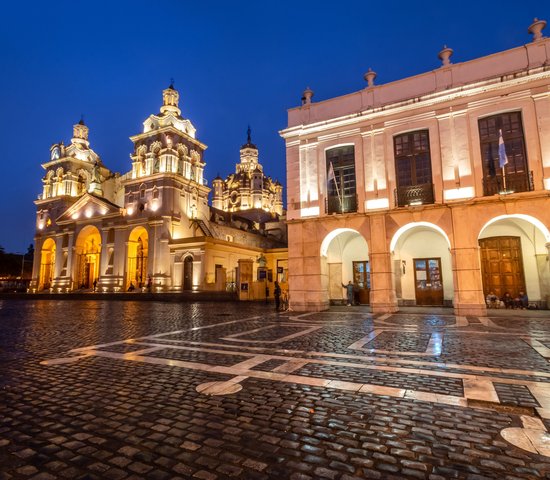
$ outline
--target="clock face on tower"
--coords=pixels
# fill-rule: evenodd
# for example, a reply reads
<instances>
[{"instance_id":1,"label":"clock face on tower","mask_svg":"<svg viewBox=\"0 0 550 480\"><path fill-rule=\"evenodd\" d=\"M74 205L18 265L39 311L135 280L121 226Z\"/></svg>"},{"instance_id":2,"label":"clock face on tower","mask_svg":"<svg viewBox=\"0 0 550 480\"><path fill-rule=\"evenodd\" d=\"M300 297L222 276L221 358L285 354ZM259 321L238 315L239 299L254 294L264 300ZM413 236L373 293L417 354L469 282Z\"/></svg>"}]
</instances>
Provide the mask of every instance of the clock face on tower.
<instances>
[{"instance_id":1,"label":"clock face on tower","mask_svg":"<svg viewBox=\"0 0 550 480\"><path fill-rule=\"evenodd\" d=\"M57 160L60 156L60 150L58 146L56 146L52 149L51 154L51 160Z\"/></svg>"}]
</instances>

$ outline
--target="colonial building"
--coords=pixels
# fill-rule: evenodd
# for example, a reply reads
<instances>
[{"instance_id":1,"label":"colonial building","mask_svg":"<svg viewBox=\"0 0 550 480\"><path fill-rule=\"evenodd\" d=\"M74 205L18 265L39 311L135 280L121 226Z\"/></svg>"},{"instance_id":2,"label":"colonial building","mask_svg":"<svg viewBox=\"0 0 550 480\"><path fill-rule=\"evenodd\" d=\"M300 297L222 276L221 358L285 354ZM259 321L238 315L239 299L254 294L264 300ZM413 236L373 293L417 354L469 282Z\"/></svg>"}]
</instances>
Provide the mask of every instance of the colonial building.
<instances>
[{"instance_id":1,"label":"colonial building","mask_svg":"<svg viewBox=\"0 0 550 480\"><path fill-rule=\"evenodd\" d=\"M150 115L143 124L143 132L131 137L134 147L131 156L131 171L123 175L111 172L90 147L88 127L82 121L75 125L70 145L56 144L51 147L49 161L43 164L45 171L42 194L36 202L37 212L35 245L36 249L31 290L61 292L94 288L101 292L114 292L145 288L157 292L192 290L226 290L228 283L237 283L239 262L246 262L247 280L251 282L258 267L266 272L262 287L268 279L267 273L286 263L286 235L281 233L280 209L272 220L275 226L260 228L250 220L224 216L224 207L215 215L208 204L209 188L204 177L204 153L206 146L196 138L196 130L190 120L183 118L179 106L179 94L172 85L163 92L163 103L158 114Z\"/></svg>"},{"instance_id":2,"label":"colonial building","mask_svg":"<svg viewBox=\"0 0 550 480\"><path fill-rule=\"evenodd\" d=\"M493 290L497 295L527 293L530 301L544 307L550 294L550 41L541 35L546 22L537 20L528 28L534 39L526 45L462 63L451 64L452 49L445 47L439 54L442 63L436 70L382 85L375 85L376 73L370 70L364 75L368 85L361 91L314 103L311 89L305 90L301 105L288 111L288 127L280 133L286 141L290 292L291 307L300 310L321 310L343 297L342 284L352 280L357 287L359 300L371 304L373 312L394 312L402 305L453 305L457 314L486 314L486 295Z\"/></svg>"},{"instance_id":3,"label":"colonial building","mask_svg":"<svg viewBox=\"0 0 550 480\"><path fill-rule=\"evenodd\" d=\"M283 214L282 187L279 182L273 180L264 174L263 167L259 162L258 148L251 142L251 131L249 126L247 143L243 145L240 151L240 163L237 163L235 173L228 176L225 181L218 176L212 183L213 187L212 207L229 212L238 212L243 216L261 222Z\"/></svg>"}]
</instances>

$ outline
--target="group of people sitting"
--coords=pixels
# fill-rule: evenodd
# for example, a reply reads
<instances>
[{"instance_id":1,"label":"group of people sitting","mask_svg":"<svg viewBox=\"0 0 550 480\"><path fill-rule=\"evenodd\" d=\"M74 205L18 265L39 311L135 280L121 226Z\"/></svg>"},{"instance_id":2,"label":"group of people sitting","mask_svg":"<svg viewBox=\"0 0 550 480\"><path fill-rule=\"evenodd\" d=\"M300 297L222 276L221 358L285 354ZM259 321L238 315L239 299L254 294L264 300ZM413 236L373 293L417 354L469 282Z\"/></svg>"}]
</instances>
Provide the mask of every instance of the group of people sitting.
<instances>
[{"instance_id":1,"label":"group of people sitting","mask_svg":"<svg viewBox=\"0 0 550 480\"><path fill-rule=\"evenodd\" d=\"M527 309L529 306L528 296L525 292L521 291L519 293L515 298L507 290L500 299L492 290L486 297L486 301L488 308L496 308L519 309Z\"/></svg>"}]
</instances>

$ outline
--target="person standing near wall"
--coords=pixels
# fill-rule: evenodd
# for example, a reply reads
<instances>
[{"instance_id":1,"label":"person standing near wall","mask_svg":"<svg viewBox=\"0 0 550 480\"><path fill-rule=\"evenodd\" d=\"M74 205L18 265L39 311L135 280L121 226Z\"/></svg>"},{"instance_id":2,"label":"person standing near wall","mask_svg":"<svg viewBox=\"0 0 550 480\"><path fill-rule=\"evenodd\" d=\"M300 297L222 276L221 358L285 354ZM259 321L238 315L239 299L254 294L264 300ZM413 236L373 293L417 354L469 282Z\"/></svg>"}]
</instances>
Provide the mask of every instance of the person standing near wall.
<instances>
[{"instance_id":1,"label":"person standing near wall","mask_svg":"<svg viewBox=\"0 0 550 480\"><path fill-rule=\"evenodd\" d=\"M275 281L274 284L274 291L275 305L277 312L280 308L280 303L281 289L279 284L278 281Z\"/></svg>"},{"instance_id":2,"label":"person standing near wall","mask_svg":"<svg viewBox=\"0 0 550 480\"><path fill-rule=\"evenodd\" d=\"M353 305L354 295L354 286L350 280L347 285L342 284L342 287L346 289L347 297L347 306L351 306Z\"/></svg>"}]
</instances>

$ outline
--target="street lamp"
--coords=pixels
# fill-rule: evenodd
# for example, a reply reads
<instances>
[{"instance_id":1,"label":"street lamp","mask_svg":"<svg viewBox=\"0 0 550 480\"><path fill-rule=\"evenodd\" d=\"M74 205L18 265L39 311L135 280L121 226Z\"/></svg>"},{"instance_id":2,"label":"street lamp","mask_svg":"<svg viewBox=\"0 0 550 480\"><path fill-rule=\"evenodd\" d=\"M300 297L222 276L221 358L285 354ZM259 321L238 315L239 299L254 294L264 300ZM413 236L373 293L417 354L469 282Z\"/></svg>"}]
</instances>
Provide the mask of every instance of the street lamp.
<instances>
[{"instance_id":1,"label":"street lamp","mask_svg":"<svg viewBox=\"0 0 550 480\"><path fill-rule=\"evenodd\" d=\"M15 252L16 255L21 255L21 272L20 277L22 281L23 279L24 272L25 256L26 254L18 252Z\"/></svg>"}]
</instances>

